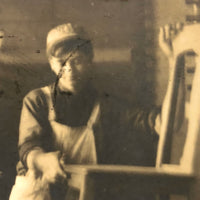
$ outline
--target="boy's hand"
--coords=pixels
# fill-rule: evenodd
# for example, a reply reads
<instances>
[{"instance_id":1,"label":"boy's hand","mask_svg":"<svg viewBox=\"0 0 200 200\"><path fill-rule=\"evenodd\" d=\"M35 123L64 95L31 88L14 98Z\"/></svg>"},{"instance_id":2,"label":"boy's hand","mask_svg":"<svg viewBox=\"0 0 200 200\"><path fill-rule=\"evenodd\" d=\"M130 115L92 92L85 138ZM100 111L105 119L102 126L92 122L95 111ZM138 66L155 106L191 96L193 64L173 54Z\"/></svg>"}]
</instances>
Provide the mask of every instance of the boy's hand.
<instances>
[{"instance_id":1,"label":"boy's hand","mask_svg":"<svg viewBox=\"0 0 200 200\"><path fill-rule=\"evenodd\" d=\"M35 151L33 150L28 156L28 167L33 170L34 170L36 174L41 174L42 179L47 182L50 183L55 184L53 183L64 182L66 179L66 175L62 169L60 163L60 153L59 151L55 152L50 152L46 153L41 151Z\"/></svg>"},{"instance_id":2,"label":"boy's hand","mask_svg":"<svg viewBox=\"0 0 200 200\"><path fill-rule=\"evenodd\" d=\"M200 55L200 24L194 24L182 26L184 25L180 23L176 23L175 25L167 25L164 27L160 28L159 40L159 44L161 48L165 54L169 59L171 58L175 58L175 59L181 54L182 54L187 51L193 51L198 55Z\"/></svg>"}]
</instances>

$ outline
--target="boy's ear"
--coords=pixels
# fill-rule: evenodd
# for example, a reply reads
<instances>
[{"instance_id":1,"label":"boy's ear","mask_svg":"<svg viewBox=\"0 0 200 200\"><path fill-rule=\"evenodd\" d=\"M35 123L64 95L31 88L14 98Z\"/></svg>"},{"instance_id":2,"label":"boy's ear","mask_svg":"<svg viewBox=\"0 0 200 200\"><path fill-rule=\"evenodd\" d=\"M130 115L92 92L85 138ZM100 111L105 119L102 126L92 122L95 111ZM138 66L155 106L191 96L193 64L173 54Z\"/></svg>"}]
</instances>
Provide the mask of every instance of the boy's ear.
<instances>
[{"instance_id":1,"label":"boy's ear","mask_svg":"<svg viewBox=\"0 0 200 200\"><path fill-rule=\"evenodd\" d=\"M61 67L62 69L61 62L58 58L52 57L48 59L52 70L57 76L59 74Z\"/></svg>"}]
</instances>

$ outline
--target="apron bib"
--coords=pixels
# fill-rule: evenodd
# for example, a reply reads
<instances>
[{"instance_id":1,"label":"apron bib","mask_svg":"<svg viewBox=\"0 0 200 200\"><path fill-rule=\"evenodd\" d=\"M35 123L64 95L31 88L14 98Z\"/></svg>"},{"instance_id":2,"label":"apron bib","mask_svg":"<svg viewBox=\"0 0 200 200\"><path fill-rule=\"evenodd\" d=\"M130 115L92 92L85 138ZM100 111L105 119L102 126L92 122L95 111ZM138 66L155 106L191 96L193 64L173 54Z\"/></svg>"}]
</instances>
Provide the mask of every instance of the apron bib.
<instances>
[{"instance_id":1,"label":"apron bib","mask_svg":"<svg viewBox=\"0 0 200 200\"><path fill-rule=\"evenodd\" d=\"M85 126L75 127L71 127L64 124L62 124L56 121L56 113L54 109L53 104L52 98L50 98L48 102L49 113L48 114L49 121L52 129L55 148L60 151L61 151L62 155L62 160L63 160L65 164L97 164L97 156L95 142L94 134L93 130L93 126L97 121L99 117L100 113L100 107L99 103L96 102L94 106L88 121L86 125ZM49 87L45 87L43 89L46 94L47 92L51 94L50 88Z\"/></svg>"}]
</instances>

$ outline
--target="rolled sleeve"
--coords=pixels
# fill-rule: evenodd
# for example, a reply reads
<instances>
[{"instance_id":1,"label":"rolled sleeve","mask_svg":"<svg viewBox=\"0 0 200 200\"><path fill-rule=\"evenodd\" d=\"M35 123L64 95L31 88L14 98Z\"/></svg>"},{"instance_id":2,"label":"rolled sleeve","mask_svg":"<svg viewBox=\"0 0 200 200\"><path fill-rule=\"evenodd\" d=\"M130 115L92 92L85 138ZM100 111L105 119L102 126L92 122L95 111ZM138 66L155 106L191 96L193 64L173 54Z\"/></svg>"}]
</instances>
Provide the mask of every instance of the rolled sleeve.
<instances>
[{"instance_id":1,"label":"rolled sleeve","mask_svg":"<svg viewBox=\"0 0 200 200\"><path fill-rule=\"evenodd\" d=\"M158 134L155 128L156 122L156 118L161 112L161 107L153 107L155 108L151 109L148 115L148 123L149 129L151 134L155 135L155 134L157 135Z\"/></svg>"}]
</instances>

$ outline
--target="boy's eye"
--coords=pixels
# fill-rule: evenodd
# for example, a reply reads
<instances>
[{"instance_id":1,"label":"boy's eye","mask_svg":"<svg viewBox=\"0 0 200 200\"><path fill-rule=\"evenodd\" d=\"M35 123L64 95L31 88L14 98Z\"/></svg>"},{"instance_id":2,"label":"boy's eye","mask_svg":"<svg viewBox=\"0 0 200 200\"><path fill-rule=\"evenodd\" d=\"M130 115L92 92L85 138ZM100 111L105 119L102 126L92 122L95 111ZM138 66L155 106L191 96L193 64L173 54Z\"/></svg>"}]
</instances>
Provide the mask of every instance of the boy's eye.
<instances>
[{"instance_id":1,"label":"boy's eye","mask_svg":"<svg viewBox=\"0 0 200 200\"><path fill-rule=\"evenodd\" d=\"M71 61L71 65L77 65L81 64L81 59L77 58L72 60Z\"/></svg>"}]
</instances>

